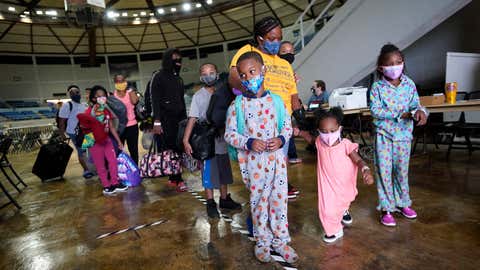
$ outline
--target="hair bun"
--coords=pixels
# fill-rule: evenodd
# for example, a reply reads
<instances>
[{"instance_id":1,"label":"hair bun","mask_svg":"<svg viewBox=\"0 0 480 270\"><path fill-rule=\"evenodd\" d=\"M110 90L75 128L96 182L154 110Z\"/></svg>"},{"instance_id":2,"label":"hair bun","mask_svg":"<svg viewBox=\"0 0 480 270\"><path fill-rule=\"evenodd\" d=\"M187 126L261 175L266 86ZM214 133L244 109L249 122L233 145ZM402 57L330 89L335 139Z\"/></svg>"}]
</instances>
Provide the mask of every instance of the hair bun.
<instances>
[{"instance_id":1,"label":"hair bun","mask_svg":"<svg viewBox=\"0 0 480 270\"><path fill-rule=\"evenodd\" d=\"M389 43L382 46L380 54L387 54L393 52L400 51L399 48L394 45L390 43Z\"/></svg>"}]
</instances>

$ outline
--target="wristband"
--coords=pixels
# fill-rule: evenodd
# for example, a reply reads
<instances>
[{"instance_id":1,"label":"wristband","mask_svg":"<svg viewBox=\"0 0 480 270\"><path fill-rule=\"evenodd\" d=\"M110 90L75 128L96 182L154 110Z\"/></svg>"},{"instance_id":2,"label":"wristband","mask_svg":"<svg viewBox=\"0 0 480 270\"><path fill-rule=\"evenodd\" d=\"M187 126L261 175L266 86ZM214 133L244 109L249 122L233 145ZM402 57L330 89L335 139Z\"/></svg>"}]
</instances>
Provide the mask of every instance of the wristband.
<instances>
[{"instance_id":1,"label":"wristband","mask_svg":"<svg viewBox=\"0 0 480 270\"><path fill-rule=\"evenodd\" d=\"M160 126L161 127L162 126L161 122L154 122L154 126Z\"/></svg>"},{"instance_id":2,"label":"wristband","mask_svg":"<svg viewBox=\"0 0 480 270\"><path fill-rule=\"evenodd\" d=\"M365 165L365 167L364 165L361 169L362 175L366 170L370 170L370 168L369 167Z\"/></svg>"}]
</instances>

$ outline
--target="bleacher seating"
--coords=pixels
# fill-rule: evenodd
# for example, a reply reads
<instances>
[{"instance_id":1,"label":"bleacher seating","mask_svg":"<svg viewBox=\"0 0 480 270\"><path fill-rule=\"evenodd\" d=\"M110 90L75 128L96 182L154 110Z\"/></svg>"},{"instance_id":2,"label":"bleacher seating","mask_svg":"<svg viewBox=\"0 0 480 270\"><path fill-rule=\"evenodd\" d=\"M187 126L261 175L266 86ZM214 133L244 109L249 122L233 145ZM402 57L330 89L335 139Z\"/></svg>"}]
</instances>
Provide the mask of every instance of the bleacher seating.
<instances>
[{"instance_id":1,"label":"bleacher seating","mask_svg":"<svg viewBox=\"0 0 480 270\"><path fill-rule=\"evenodd\" d=\"M48 110L39 110L38 113L43 116L47 118L55 118L56 116L56 111Z\"/></svg>"},{"instance_id":2,"label":"bleacher seating","mask_svg":"<svg viewBox=\"0 0 480 270\"><path fill-rule=\"evenodd\" d=\"M11 111L9 112L1 112L0 114L1 116L13 121L29 120L36 119L41 119L40 115L32 111L25 111L19 112L15 111Z\"/></svg>"},{"instance_id":3,"label":"bleacher seating","mask_svg":"<svg viewBox=\"0 0 480 270\"><path fill-rule=\"evenodd\" d=\"M39 107L39 103L35 101L31 101L15 100L9 100L11 101L6 101L7 104L14 108L24 108L35 107Z\"/></svg>"}]
</instances>

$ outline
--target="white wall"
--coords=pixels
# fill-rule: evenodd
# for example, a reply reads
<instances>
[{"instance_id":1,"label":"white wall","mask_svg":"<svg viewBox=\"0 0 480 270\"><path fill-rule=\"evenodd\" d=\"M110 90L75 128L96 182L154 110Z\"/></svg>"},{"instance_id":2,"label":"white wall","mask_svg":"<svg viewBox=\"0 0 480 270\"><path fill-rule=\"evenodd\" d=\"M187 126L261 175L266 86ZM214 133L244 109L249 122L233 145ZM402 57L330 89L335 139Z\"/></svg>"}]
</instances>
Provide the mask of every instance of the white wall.
<instances>
[{"instance_id":1,"label":"white wall","mask_svg":"<svg viewBox=\"0 0 480 270\"><path fill-rule=\"evenodd\" d=\"M438 87L442 88L445 82L446 66L446 58L447 52L455 52L480 53L480 1L473 1L442 23L404 50L408 73L420 87L429 89Z\"/></svg>"},{"instance_id":2,"label":"white wall","mask_svg":"<svg viewBox=\"0 0 480 270\"><path fill-rule=\"evenodd\" d=\"M303 79L299 85L299 92L302 99L306 99L309 95L309 90L311 82L316 79L324 79L330 89L338 87L352 85L374 70L376 58L382 45L389 42L395 43L403 50L471 1L467 0L404 0L400 1L370 0L349 0L322 29L302 51L295 63L296 70ZM444 56L441 61L446 61Z\"/></svg>"}]
</instances>

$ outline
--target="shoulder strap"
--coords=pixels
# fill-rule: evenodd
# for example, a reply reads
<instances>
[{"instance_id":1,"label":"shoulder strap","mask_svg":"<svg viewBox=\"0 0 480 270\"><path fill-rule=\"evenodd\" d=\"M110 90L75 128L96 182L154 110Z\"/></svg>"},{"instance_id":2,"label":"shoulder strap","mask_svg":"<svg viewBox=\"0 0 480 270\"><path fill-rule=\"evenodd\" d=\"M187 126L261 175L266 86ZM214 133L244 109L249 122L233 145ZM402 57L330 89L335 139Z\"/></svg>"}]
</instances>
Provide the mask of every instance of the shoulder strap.
<instances>
[{"instance_id":1,"label":"shoulder strap","mask_svg":"<svg viewBox=\"0 0 480 270\"><path fill-rule=\"evenodd\" d=\"M237 124L237 132L241 134L243 134L243 133L245 129L245 120L244 113L242 109L242 95L238 95L235 99L235 108Z\"/></svg>"},{"instance_id":2,"label":"shoulder strap","mask_svg":"<svg viewBox=\"0 0 480 270\"><path fill-rule=\"evenodd\" d=\"M156 76L159 71L155 71L152 76L151 80L150 81L149 88L150 102L151 112L151 116L154 117L154 113L153 98L152 89L152 85Z\"/></svg>"},{"instance_id":3,"label":"shoulder strap","mask_svg":"<svg viewBox=\"0 0 480 270\"><path fill-rule=\"evenodd\" d=\"M274 105L277 115L278 120L277 121L278 132L280 133L282 131L284 123L285 109L285 105L281 97L275 94L271 93L272 98L274 103Z\"/></svg>"}]
</instances>

